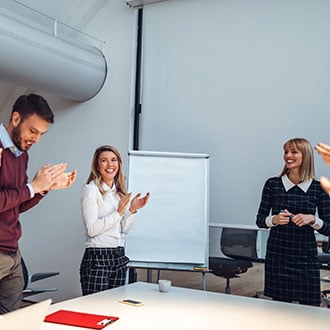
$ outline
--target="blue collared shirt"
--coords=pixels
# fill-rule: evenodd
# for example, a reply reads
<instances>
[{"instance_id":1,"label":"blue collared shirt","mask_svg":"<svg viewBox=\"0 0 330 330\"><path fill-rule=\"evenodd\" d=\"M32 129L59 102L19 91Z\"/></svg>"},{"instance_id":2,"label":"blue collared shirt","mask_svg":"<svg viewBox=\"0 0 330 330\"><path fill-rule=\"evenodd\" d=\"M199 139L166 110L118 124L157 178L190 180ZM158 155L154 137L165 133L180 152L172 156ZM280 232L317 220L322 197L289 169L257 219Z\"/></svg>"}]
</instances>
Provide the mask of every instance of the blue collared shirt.
<instances>
[{"instance_id":1,"label":"blue collared shirt","mask_svg":"<svg viewBox=\"0 0 330 330\"><path fill-rule=\"evenodd\" d=\"M17 157L18 157L23 154L23 152L15 146L6 129L4 124L2 122L0 125L0 140L2 144L4 149L10 149L14 156Z\"/></svg>"}]
</instances>

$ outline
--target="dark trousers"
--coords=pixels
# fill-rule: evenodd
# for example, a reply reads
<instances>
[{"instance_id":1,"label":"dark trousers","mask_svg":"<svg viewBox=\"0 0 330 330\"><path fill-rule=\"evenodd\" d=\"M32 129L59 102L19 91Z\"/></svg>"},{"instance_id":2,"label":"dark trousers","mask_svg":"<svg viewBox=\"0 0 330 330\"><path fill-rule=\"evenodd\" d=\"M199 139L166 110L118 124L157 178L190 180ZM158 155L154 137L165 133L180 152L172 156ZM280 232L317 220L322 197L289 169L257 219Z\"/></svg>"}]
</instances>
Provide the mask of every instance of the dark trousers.
<instances>
[{"instance_id":1,"label":"dark trousers","mask_svg":"<svg viewBox=\"0 0 330 330\"><path fill-rule=\"evenodd\" d=\"M19 308L21 303L24 284L24 282L21 264L21 255L19 251L12 253L0 253L0 314L2 314L15 310Z\"/></svg>"}]
</instances>

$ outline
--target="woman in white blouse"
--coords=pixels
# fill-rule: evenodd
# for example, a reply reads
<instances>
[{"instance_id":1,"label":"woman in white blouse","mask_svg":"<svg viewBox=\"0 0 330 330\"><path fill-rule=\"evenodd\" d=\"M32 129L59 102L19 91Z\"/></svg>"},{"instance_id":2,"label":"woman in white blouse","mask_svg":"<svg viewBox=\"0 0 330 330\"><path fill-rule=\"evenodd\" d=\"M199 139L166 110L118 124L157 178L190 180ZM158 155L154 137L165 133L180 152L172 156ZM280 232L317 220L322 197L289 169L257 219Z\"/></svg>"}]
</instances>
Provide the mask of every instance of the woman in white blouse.
<instances>
[{"instance_id":1,"label":"woman in white blouse","mask_svg":"<svg viewBox=\"0 0 330 330\"><path fill-rule=\"evenodd\" d=\"M131 229L134 221L137 210L145 206L149 198L149 192L142 198L140 192L131 200L131 193L127 193L125 182L125 178L122 172L122 160L120 154L117 149L111 146L106 145L98 148L95 152L93 157L91 171L86 185L83 187L81 199L82 216L86 231L86 247L80 267L80 279L83 296L85 295L124 285L126 277L128 259L125 255L124 245L126 236Z\"/></svg>"}]
</instances>

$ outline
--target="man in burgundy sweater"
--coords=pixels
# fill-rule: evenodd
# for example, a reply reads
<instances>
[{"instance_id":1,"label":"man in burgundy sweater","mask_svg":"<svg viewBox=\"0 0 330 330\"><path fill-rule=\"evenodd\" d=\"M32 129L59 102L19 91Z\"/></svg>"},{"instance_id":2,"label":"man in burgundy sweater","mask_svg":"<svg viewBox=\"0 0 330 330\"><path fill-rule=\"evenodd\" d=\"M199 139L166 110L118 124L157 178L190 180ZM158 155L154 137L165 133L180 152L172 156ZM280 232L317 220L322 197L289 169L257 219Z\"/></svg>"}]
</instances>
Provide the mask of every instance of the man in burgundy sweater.
<instances>
[{"instance_id":1,"label":"man in burgundy sweater","mask_svg":"<svg viewBox=\"0 0 330 330\"><path fill-rule=\"evenodd\" d=\"M5 124L0 124L0 241L0 314L14 310L20 307L24 282L21 265L21 257L18 245L18 241L21 236L21 227L18 215L34 206L52 189L62 189L70 187L76 177L76 170L66 173L67 164L45 165L36 173L33 179L29 181L26 173L28 161L28 151L32 145L38 142L42 135L47 132L49 124L54 123L54 115L47 102L43 97L35 94L19 96L14 105L9 122Z\"/></svg>"}]
</instances>

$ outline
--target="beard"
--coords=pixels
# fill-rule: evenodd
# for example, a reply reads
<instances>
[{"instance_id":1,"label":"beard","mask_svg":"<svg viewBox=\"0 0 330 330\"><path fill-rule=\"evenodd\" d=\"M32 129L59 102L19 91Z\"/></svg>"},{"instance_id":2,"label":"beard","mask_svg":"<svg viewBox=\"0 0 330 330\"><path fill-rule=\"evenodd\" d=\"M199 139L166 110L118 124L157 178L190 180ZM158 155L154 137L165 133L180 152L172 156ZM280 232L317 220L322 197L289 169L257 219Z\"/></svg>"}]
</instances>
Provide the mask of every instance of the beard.
<instances>
[{"instance_id":1,"label":"beard","mask_svg":"<svg viewBox=\"0 0 330 330\"><path fill-rule=\"evenodd\" d=\"M20 123L17 127L13 128L12 132L12 136L11 137L14 144L19 150L24 151L26 151L30 148L28 147L24 148L22 142L21 129L21 125Z\"/></svg>"}]
</instances>

